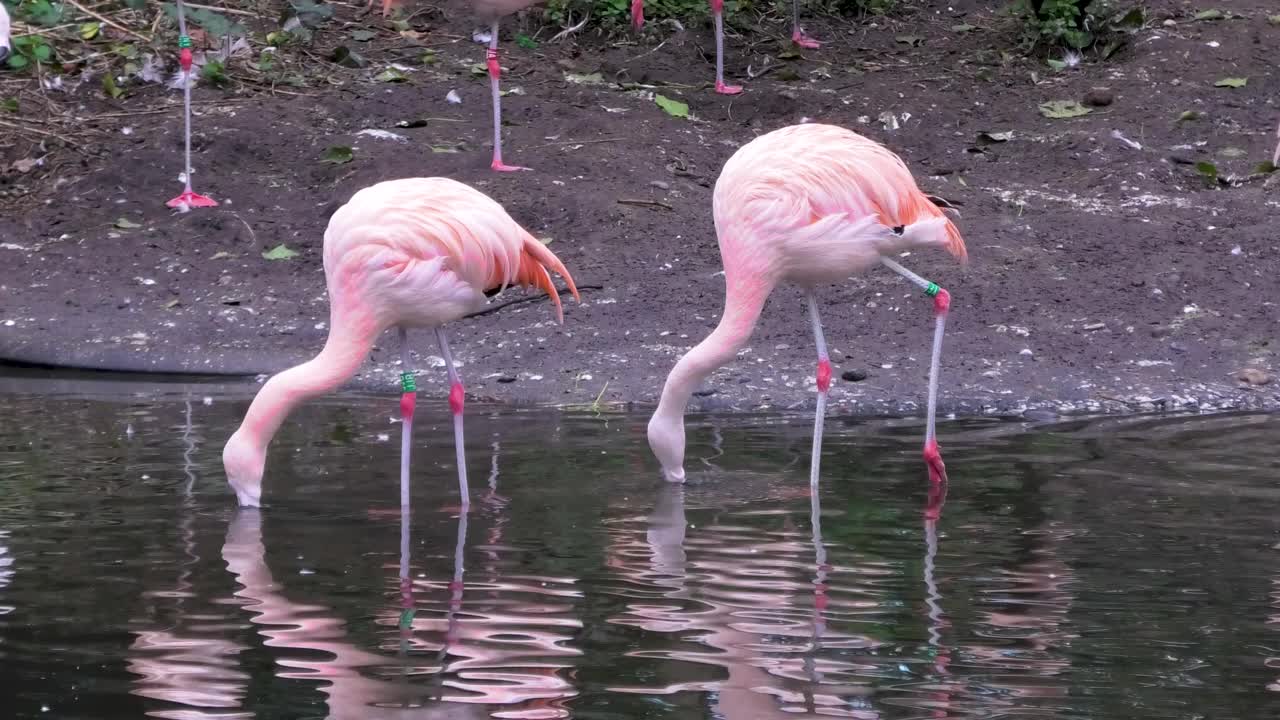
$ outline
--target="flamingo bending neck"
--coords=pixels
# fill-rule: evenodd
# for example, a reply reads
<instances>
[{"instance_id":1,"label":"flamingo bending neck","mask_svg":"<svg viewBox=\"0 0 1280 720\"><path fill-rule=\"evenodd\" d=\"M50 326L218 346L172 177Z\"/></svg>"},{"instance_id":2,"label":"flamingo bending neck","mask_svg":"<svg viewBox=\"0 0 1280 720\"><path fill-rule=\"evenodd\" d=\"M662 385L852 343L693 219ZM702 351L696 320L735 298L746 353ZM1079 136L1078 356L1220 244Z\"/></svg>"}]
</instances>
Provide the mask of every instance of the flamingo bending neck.
<instances>
[{"instance_id":1,"label":"flamingo bending neck","mask_svg":"<svg viewBox=\"0 0 1280 720\"><path fill-rule=\"evenodd\" d=\"M353 319L351 312L343 313L335 306L331 314L330 333L322 350L314 358L279 373L268 380L253 400L240 426L224 447L223 458L230 482L241 506L256 507L260 505L261 487L267 448L282 423L296 406L310 399L336 390L354 375L370 353L377 335L384 329L370 318Z\"/></svg>"}]
</instances>

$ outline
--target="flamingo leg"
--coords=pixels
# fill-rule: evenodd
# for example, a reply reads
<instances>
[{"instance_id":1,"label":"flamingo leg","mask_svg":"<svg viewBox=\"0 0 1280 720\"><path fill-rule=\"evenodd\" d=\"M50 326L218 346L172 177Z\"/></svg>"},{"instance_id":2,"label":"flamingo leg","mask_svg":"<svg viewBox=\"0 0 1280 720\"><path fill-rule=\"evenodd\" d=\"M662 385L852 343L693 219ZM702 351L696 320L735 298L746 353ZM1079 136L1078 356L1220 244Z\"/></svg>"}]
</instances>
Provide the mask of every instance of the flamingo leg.
<instances>
[{"instance_id":1,"label":"flamingo leg","mask_svg":"<svg viewBox=\"0 0 1280 720\"><path fill-rule=\"evenodd\" d=\"M732 95L740 94L744 89L740 86L732 86L724 84L723 73L723 22L722 13L724 0L709 0L714 16L716 55L716 80L715 89L717 93Z\"/></svg>"},{"instance_id":2,"label":"flamingo leg","mask_svg":"<svg viewBox=\"0 0 1280 720\"><path fill-rule=\"evenodd\" d=\"M501 134L501 104L499 87L501 70L498 51L499 21L495 20L492 25L490 43L486 53L487 66L490 79L493 113L494 135L494 148L491 169L500 172L511 172L531 169L526 167L506 165L502 159Z\"/></svg>"},{"instance_id":3,"label":"flamingo leg","mask_svg":"<svg viewBox=\"0 0 1280 720\"><path fill-rule=\"evenodd\" d=\"M948 291L914 273L892 260L882 257L880 262L921 289L934 300L935 328L928 385L927 418L926 433L923 453L929 472L930 481L935 484L947 482L946 470L940 454L940 449L936 440L936 405L942 342L951 299Z\"/></svg>"},{"instance_id":4,"label":"flamingo leg","mask_svg":"<svg viewBox=\"0 0 1280 720\"><path fill-rule=\"evenodd\" d=\"M792 42L799 46L808 49L816 49L820 48L820 42L808 36L800 26L799 17L799 0L793 0L793 29Z\"/></svg>"},{"instance_id":5,"label":"flamingo leg","mask_svg":"<svg viewBox=\"0 0 1280 720\"><path fill-rule=\"evenodd\" d=\"M400 407L402 422L401 464L400 473L400 499L402 516L407 516L410 508L410 468L412 424L416 403L416 383L413 373L410 369L410 359L407 329L402 326L397 329L401 346L401 360L402 370L401 377L402 393Z\"/></svg>"},{"instance_id":6,"label":"flamingo leg","mask_svg":"<svg viewBox=\"0 0 1280 720\"><path fill-rule=\"evenodd\" d=\"M191 177L192 172L191 161L191 71L193 60L193 54L191 48L191 40L186 33L185 19L182 0L178 0L177 9L180 35L179 44L180 48L179 63L183 73L184 103L184 167L183 176L185 183L183 192L165 204L171 208L187 210L191 208L216 207L219 203L206 196L193 191Z\"/></svg>"},{"instance_id":7,"label":"flamingo leg","mask_svg":"<svg viewBox=\"0 0 1280 720\"><path fill-rule=\"evenodd\" d=\"M464 512L469 506L469 489L466 471L463 418L463 411L465 400L464 389L459 375L456 370L450 350L442 328L436 327L436 333L451 384L449 399L450 408L453 414L455 435L456 457L459 480L460 501Z\"/></svg>"},{"instance_id":8,"label":"flamingo leg","mask_svg":"<svg viewBox=\"0 0 1280 720\"><path fill-rule=\"evenodd\" d=\"M811 473L810 477L811 493L816 498L818 485L822 438L824 427L826 401L831 379L832 370L822 329L816 298L810 291L807 295L808 309L812 324L818 356L816 382L818 391L811 459Z\"/></svg>"}]
</instances>

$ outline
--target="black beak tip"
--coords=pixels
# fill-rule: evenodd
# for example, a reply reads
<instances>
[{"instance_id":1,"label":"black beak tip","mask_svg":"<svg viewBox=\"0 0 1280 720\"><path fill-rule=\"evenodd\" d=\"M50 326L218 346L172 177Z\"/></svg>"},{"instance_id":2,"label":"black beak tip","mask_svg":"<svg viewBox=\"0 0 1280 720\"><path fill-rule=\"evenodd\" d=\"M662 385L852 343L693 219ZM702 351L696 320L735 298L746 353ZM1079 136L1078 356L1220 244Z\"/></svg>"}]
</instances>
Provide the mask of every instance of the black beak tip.
<instances>
[{"instance_id":1,"label":"black beak tip","mask_svg":"<svg viewBox=\"0 0 1280 720\"><path fill-rule=\"evenodd\" d=\"M10 49L7 47L0 47L0 63L6 62L10 54Z\"/></svg>"}]
</instances>

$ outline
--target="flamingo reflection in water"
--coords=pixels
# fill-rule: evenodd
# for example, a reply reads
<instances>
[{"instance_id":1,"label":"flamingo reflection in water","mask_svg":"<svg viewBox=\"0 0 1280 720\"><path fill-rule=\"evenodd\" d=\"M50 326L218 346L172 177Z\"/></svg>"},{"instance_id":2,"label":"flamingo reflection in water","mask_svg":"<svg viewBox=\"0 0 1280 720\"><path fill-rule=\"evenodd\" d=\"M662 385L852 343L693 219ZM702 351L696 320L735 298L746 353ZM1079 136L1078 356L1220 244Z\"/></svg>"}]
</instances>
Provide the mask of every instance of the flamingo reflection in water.
<instances>
[{"instance_id":1,"label":"flamingo reflection in water","mask_svg":"<svg viewBox=\"0 0 1280 720\"><path fill-rule=\"evenodd\" d=\"M452 579L444 586L414 579L408 556L411 543L408 512L401 514L398 609L380 612L379 625L396 627L395 639L386 648L400 656L398 676L388 679L373 677L366 671L389 666L388 656L364 650L348 639L342 620L318 605L295 603L287 599L265 563L261 519L256 509L240 509L228 531L222 557L243 588L236 595L252 602L245 607L271 647L326 653L325 660L280 659L281 677L325 681L330 717L335 720L389 718L489 718L489 707L500 706L503 713L533 712L539 718L569 717L562 703L577 692L561 675L568 665L563 659L580 653L563 645L582 624L569 614L572 607L566 600L580 596L576 590L564 588L562 578L505 578L495 563L481 580L471 580L467 589L480 598L467 601L464 589L468 511L459 514ZM422 614L422 591L447 589L449 599L444 613ZM538 612L519 614L511 607L528 606L527 595L539 595ZM496 444L489 498L501 499L496 492ZM502 513L502 503L492 505L495 513ZM440 637L442 642L429 642L424 636ZM429 678L427 682L413 683L414 678Z\"/></svg>"},{"instance_id":2,"label":"flamingo reflection in water","mask_svg":"<svg viewBox=\"0 0 1280 720\"><path fill-rule=\"evenodd\" d=\"M131 621L135 638L128 649L126 662L129 671L137 676L131 691L135 696L166 702L163 707L147 710L147 716L175 720L194 720L201 718L224 720L249 720L254 714L241 709L250 676L238 666L238 656L249 647L222 636L219 631L234 624L232 619L220 615L217 608L187 603L198 599L193 587L192 571L200 562L195 532L196 504L194 493L196 479L192 457L197 442L192 416L192 403L189 395L185 401L183 469L185 480L182 489L178 528L183 556L175 583L171 588L143 593L148 616ZM160 606L172 602L171 612L164 612Z\"/></svg>"},{"instance_id":3,"label":"flamingo reflection in water","mask_svg":"<svg viewBox=\"0 0 1280 720\"><path fill-rule=\"evenodd\" d=\"M828 630L825 617L829 612L848 613L873 612L878 603L868 588L851 588L834 602L828 597L827 576L834 570L827 562L819 522L813 522L812 546L798 533L783 531L781 537L760 538L748 528L714 522L698 528L698 535L686 542L685 485L669 484L661 487L653 512L646 518L643 542L624 528L641 518L625 517L607 549L610 565L627 584L622 592L646 599L629 604L625 612L609 621L664 634L701 632L695 639L715 650L707 653L678 650L632 651L631 657L665 659L717 666L728 672L724 680L680 681L661 687L614 686L611 691L644 694L710 693L714 713L729 720L758 720L793 718L798 712L839 714L869 720L880 716L862 700L868 686L851 680L864 666L821 654L821 650L868 648L878 644L869 637ZM817 520L821 510L816 498L811 503L811 520Z\"/></svg>"}]
</instances>

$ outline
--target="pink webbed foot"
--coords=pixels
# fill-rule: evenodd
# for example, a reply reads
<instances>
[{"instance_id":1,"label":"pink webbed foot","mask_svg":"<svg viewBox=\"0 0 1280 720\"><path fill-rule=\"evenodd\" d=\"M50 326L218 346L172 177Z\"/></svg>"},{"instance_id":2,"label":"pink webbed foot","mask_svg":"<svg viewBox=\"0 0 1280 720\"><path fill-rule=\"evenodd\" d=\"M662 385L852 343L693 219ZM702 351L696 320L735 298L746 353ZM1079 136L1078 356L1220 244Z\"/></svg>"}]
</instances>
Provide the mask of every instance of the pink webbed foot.
<instances>
[{"instance_id":1,"label":"pink webbed foot","mask_svg":"<svg viewBox=\"0 0 1280 720\"><path fill-rule=\"evenodd\" d=\"M945 467L940 452L940 448L935 440L930 440L925 446L923 454L929 473L929 477L931 484L946 484L948 480Z\"/></svg>"},{"instance_id":2,"label":"pink webbed foot","mask_svg":"<svg viewBox=\"0 0 1280 720\"><path fill-rule=\"evenodd\" d=\"M743 88L740 86L728 85L721 81L717 81L715 87L715 91L720 94L731 95L736 95L743 92Z\"/></svg>"},{"instance_id":3,"label":"pink webbed foot","mask_svg":"<svg viewBox=\"0 0 1280 720\"><path fill-rule=\"evenodd\" d=\"M171 208L200 208L215 207L219 204L214 200L206 196L201 195L190 190L187 190L171 200L167 201L166 205Z\"/></svg>"},{"instance_id":4,"label":"pink webbed foot","mask_svg":"<svg viewBox=\"0 0 1280 720\"><path fill-rule=\"evenodd\" d=\"M491 164L491 170L498 172L507 172L530 171L533 169L528 167L508 165L497 159L495 159Z\"/></svg>"},{"instance_id":5,"label":"pink webbed foot","mask_svg":"<svg viewBox=\"0 0 1280 720\"><path fill-rule=\"evenodd\" d=\"M821 43L805 34L804 31L797 27L793 30L792 42L798 46L808 49L820 49Z\"/></svg>"}]
</instances>

